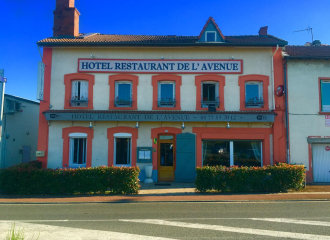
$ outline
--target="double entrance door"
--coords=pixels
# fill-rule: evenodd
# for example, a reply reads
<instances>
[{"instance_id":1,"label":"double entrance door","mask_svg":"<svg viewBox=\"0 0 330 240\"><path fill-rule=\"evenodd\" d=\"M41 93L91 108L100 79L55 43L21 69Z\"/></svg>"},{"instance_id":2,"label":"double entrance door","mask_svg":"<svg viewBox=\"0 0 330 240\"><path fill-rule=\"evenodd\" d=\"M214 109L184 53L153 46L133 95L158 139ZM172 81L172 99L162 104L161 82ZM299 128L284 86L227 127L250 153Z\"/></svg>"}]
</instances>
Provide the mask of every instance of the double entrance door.
<instances>
[{"instance_id":1,"label":"double entrance door","mask_svg":"<svg viewBox=\"0 0 330 240\"><path fill-rule=\"evenodd\" d=\"M157 150L158 148L158 159L157 157L158 163L158 181L174 181L175 179L175 169L176 165L175 148L175 139L174 135L167 134L165 135L160 135L159 134Z\"/></svg>"}]
</instances>

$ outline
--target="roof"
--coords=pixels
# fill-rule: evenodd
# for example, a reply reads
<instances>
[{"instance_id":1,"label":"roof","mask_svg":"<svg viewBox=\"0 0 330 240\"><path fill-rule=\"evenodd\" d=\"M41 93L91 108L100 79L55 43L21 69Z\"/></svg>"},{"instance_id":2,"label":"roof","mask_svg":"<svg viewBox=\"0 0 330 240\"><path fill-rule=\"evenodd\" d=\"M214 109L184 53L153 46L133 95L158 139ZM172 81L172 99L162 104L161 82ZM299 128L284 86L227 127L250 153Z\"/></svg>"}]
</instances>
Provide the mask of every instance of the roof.
<instances>
[{"instance_id":1,"label":"roof","mask_svg":"<svg viewBox=\"0 0 330 240\"><path fill-rule=\"evenodd\" d=\"M306 59L330 59L330 46L285 46L284 50L284 57L286 58L301 59L305 58Z\"/></svg>"},{"instance_id":2,"label":"roof","mask_svg":"<svg viewBox=\"0 0 330 240\"><path fill-rule=\"evenodd\" d=\"M8 94L4 94L5 97L7 97L22 101L28 102L40 105L40 102L31 100L16 96Z\"/></svg>"},{"instance_id":3,"label":"roof","mask_svg":"<svg viewBox=\"0 0 330 240\"><path fill-rule=\"evenodd\" d=\"M200 39L205 31L210 22L212 22L214 25L219 34L222 38L224 40L225 40L225 36L222 33L217 24L213 18L214 17L209 17L209 18L203 28L198 37L198 39Z\"/></svg>"},{"instance_id":4,"label":"roof","mask_svg":"<svg viewBox=\"0 0 330 240\"><path fill-rule=\"evenodd\" d=\"M214 112L208 111L197 111L167 110L115 110L91 110L75 109L61 110L57 110L53 109L55 110L47 110L43 112L43 114L48 113L94 113L119 114L117 113L124 114L260 114L275 115L277 114L273 111L218 111Z\"/></svg>"},{"instance_id":5,"label":"roof","mask_svg":"<svg viewBox=\"0 0 330 240\"><path fill-rule=\"evenodd\" d=\"M81 34L79 37L67 38L50 37L37 42L38 46L84 46L88 45L91 46L95 45L110 46L177 46L277 46L275 45L283 46L287 45L287 41L270 35L253 35L231 36L224 36L225 42L198 42L198 36L187 36L165 35L124 35L102 34L96 33L87 35Z\"/></svg>"}]
</instances>

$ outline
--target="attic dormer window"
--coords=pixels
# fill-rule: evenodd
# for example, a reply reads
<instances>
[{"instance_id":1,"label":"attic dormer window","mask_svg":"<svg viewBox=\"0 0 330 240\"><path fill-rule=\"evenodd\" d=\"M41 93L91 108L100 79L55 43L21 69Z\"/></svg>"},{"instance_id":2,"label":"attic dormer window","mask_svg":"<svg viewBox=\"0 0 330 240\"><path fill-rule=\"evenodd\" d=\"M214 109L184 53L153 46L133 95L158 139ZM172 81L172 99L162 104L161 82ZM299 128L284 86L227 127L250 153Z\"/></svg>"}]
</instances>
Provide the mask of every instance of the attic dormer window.
<instances>
[{"instance_id":1,"label":"attic dormer window","mask_svg":"<svg viewBox=\"0 0 330 240\"><path fill-rule=\"evenodd\" d=\"M206 37L205 41L208 42L215 42L216 40L216 31L206 31L205 33L207 34L205 35Z\"/></svg>"}]
</instances>

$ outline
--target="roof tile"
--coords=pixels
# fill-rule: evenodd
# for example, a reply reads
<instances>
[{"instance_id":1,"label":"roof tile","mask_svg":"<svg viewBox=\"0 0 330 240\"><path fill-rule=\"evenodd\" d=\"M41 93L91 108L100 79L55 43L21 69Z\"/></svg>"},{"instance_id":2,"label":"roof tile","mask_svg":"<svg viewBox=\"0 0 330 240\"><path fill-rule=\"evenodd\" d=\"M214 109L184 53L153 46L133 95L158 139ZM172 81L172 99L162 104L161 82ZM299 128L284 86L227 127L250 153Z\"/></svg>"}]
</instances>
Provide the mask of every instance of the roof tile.
<instances>
[{"instance_id":1,"label":"roof tile","mask_svg":"<svg viewBox=\"0 0 330 240\"><path fill-rule=\"evenodd\" d=\"M330 46L286 46L284 50L284 51L286 54L285 58L330 58Z\"/></svg>"}]
</instances>

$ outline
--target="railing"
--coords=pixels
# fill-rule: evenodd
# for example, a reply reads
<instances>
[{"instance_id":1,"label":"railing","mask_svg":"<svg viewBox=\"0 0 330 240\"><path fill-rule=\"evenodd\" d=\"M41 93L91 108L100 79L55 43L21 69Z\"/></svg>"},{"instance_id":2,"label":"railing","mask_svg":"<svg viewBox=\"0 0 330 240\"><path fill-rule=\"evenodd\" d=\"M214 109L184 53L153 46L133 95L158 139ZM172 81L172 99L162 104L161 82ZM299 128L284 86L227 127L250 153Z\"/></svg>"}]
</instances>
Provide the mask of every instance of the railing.
<instances>
[{"instance_id":1,"label":"railing","mask_svg":"<svg viewBox=\"0 0 330 240\"><path fill-rule=\"evenodd\" d=\"M70 100L70 106L81 107L87 107L88 105L88 101L87 99L85 100Z\"/></svg>"},{"instance_id":2,"label":"railing","mask_svg":"<svg viewBox=\"0 0 330 240\"><path fill-rule=\"evenodd\" d=\"M257 101L249 101L245 102L245 107L263 107L264 105L264 101L260 100L262 101L255 100Z\"/></svg>"},{"instance_id":3,"label":"railing","mask_svg":"<svg viewBox=\"0 0 330 240\"><path fill-rule=\"evenodd\" d=\"M161 107L175 107L176 105L176 101L174 100L167 100L163 101L158 101L158 106Z\"/></svg>"},{"instance_id":4,"label":"railing","mask_svg":"<svg viewBox=\"0 0 330 240\"><path fill-rule=\"evenodd\" d=\"M115 100L115 106L126 107L132 107L132 102L134 101L128 100Z\"/></svg>"},{"instance_id":5,"label":"railing","mask_svg":"<svg viewBox=\"0 0 330 240\"><path fill-rule=\"evenodd\" d=\"M201 106L204 107L214 106L214 107L218 108L220 103L219 101L201 101Z\"/></svg>"}]
</instances>

